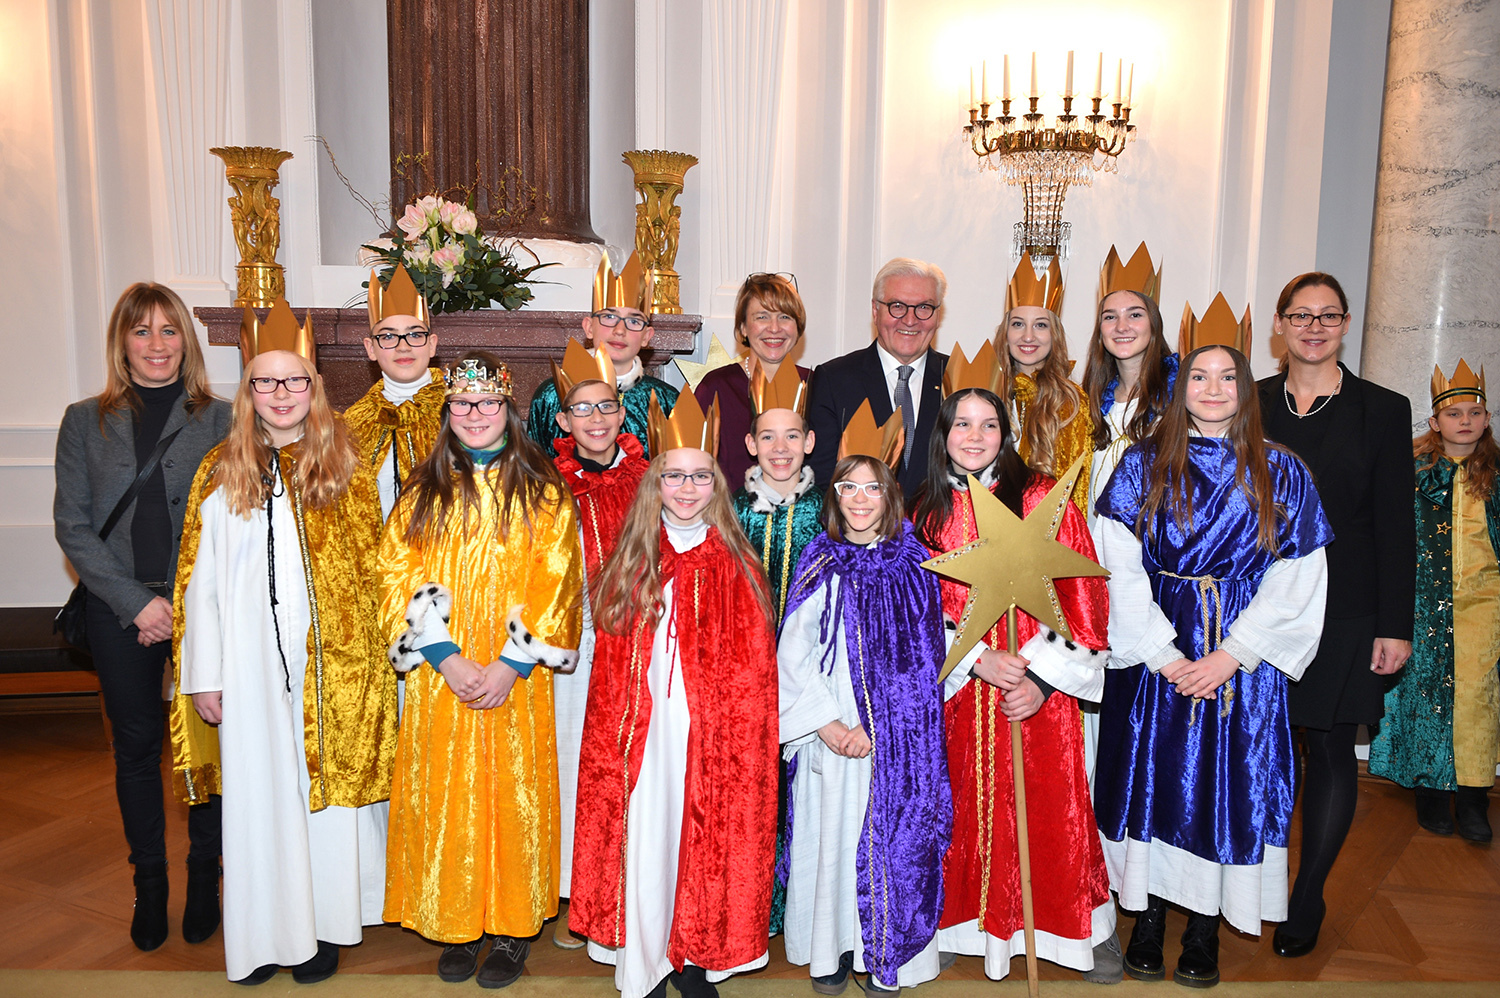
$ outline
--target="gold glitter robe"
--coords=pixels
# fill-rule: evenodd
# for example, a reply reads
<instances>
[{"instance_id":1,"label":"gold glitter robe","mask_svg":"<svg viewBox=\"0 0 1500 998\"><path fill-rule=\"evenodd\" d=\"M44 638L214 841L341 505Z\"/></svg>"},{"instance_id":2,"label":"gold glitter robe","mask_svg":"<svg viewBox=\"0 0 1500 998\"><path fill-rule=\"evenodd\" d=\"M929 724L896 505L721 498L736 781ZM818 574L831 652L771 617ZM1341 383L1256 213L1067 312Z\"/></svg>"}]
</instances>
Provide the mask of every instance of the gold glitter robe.
<instances>
[{"instance_id":1,"label":"gold glitter robe","mask_svg":"<svg viewBox=\"0 0 1500 998\"><path fill-rule=\"evenodd\" d=\"M439 673L424 663L409 673L392 792L384 917L439 943L467 943L485 932L525 937L536 933L558 911L560 818L552 675L541 665L516 682L502 706L476 711L458 700ZM406 629L404 616L410 596L426 582L436 582L452 591L451 637L466 657L483 665L496 661L507 641L506 617L516 607L529 634L554 648L577 649L581 630L582 556L574 507L568 497L551 493L556 505L532 511L530 536L518 510L512 513L502 540L493 486L480 474L481 508L466 535L454 516L447 534L429 548L410 545L403 539L413 504L411 492L394 509L381 543L381 616L388 644Z\"/></svg>"},{"instance_id":2,"label":"gold glitter robe","mask_svg":"<svg viewBox=\"0 0 1500 998\"><path fill-rule=\"evenodd\" d=\"M431 380L410 400L397 406L383 395L384 380L378 381L358 400L345 410L343 417L368 468L379 476L383 515L388 515L396 497L415 465L424 459L432 448L439 430L445 399L445 390L442 369L434 367L427 369Z\"/></svg>"},{"instance_id":3,"label":"gold glitter robe","mask_svg":"<svg viewBox=\"0 0 1500 998\"><path fill-rule=\"evenodd\" d=\"M311 787L308 806L314 813L327 806L360 807L389 797L396 735L396 683L377 627L374 561L380 521L373 473L359 467L342 498L325 509L311 509L301 502L300 492L287 484L297 524L314 623L305 635L304 742ZM201 803L220 791L219 731L201 720L189 696L178 692L170 706L174 788L184 802ZM179 688L187 590L200 547L203 501L217 489L207 479L221 452L222 444L208 452L194 480L185 516L174 594L173 656L175 689ZM279 452L282 474L288 484L295 462L296 444Z\"/></svg>"}]
</instances>

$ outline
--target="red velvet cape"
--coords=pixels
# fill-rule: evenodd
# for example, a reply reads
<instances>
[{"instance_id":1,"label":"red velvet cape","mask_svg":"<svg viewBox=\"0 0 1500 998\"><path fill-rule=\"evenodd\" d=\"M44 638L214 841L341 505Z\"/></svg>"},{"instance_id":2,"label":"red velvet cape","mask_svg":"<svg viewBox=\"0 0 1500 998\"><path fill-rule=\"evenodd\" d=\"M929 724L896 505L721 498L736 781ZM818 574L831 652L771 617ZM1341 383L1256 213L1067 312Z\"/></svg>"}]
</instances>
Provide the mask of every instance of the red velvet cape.
<instances>
[{"instance_id":1,"label":"red velvet cape","mask_svg":"<svg viewBox=\"0 0 1500 998\"><path fill-rule=\"evenodd\" d=\"M687 960L706 969L726 970L756 960L767 948L777 811L778 679L775 638L754 592L760 581L746 578L715 527L698 547L679 555L662 536L660 573L663 584L673 581L674 624L691 722L681 847L668 956L679 972ZM639 774L652 704L645 680L655 632L646 619L633 617L625 636L598 632L582 739L570 921L574 930L606 946L623 944L628 800Z\"/></svg>"},{"instance_id":2,"label":"red velvet cape","mask_svg":"<svg viewBox=\"0 0 1500 998\"><path fill-rule=\"evenodd\" d=\"M986 893L981 928L989 934L1007 940L1023 928L1009 722L1000 711L1001 690L975 678L945 704L945 723L954 813L952 842L944 861L945 904L939 927L961 924L980 916L981 895ZM1083 731L1077 699L1056 691L1036 714L1022 723L1033 897L1037 929L1063 938L1086 939L1091 935L1092 911L1109 899L1107 875L1084 768ZM1106 580L1101 577L1057 579L1054 585L1074 642L1096 649L1107 648L1108 601ZM941 532L942 550L951 550L977 537L969 493L955 489L953 514ZM1069 502L1059 529L1058 540L1092 559L1096 556L1084 516ZM943 579L940 585L944 614L959 619L969 587ZM1054 483L1050 478L1034 474L1023 495L1023 510L1029 514ZM1038 621L1024 612L1018 612L1018 648L1038 632ZM1004 618L984 638L990 648L1006 648Z\"/></svg>"},{"instance_id":3,"label":"red velvet cape","mask_svg":"<svg viewBox=\"0 0 1500 998\"><path fill-rule=\"evenodd\" d=\"M553 441L557 454L553 461L572 492L578 509L585 561L586 577L591 582L596 579L603 564L613 552L626 516L649 465L640 442L631 434L621 433L616 442L626 455L615 467L599 472L584 470L575 455L576 443L570 436Z\"/></svg>"}]
</instances>

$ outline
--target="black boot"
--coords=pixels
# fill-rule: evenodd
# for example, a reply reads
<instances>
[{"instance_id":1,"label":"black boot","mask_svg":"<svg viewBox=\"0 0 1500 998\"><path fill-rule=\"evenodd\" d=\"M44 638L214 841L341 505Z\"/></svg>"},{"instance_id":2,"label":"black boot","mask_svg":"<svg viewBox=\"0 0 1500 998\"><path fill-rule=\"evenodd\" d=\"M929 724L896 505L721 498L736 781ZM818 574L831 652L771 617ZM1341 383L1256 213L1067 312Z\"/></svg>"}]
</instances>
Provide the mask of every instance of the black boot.
<instances>
[{"instance_id":1,"label":"black boot","mask_svg":"<svg viewBox=\"0 0 1500 998\"><path fill-rule=\"evenodd\" d=\"M1453 807L1453 792L1423 787L1418 787L1414 789L1417 818L1420 827L1438 835L1450 835L1454 832Z\"/></svg>"},{"instance_id":2,"label":"black boot","mask_svg":"<svg viewBox=\"0 0 1500 998\"><path fill-rule=\"evenodd\" d=\"M1213 987L1219 983L1220 977L1218 963L1219 945L1218 932L1221 919L1219 915L1206 915L1190 912L1186 929L1182 937L1183 951L1173 975L1174 981L1181 985L1199 988Z\"/></svg>"},{"instance_id":3,"label":"black boot","mask_svg":"<svg viewBox=\"0 0 1500 998\"><path fill-rule=\"evenodd\" d=\"M136 864L134 875L136 897L130 932L132 940L139 950L150 952L158 948L165 942L168 935L167 911L168 895L167 869L165 862Z\"/></svg>"},{"instance_id":4,"label":"black boot","mask_svg":"<svg viewBox=\"0 0 1500 998\"><path fill-rule=\"evenodd\" d=\"M301 964L291 968L294 981L300 984L311 984L318 983L333 976L338 968L340 946L318 939L316 943L317 948L314 956Z\"/></svg>"},{"instance_id":5,"label":"black boot","mask_svg":"<svg viewBox=\"0 0 1500 998\"><path fill-rule=\"evenodd\" d=\"M1166 904L1164 899L1150 894L1147 909L1138 914L1124 958L1124 970L1132 978L1143 981L1160 981L1165 977L1163 950L1165 936Z\"/></svg>"},{"instance_id":6,"label":"black boot","mask_svg":"<svg viewBox=\"0 0 1500 998\"><path fill-rule=\"evenodd\" d=\"M1487 815L1489 801L1488 788L1459 786L1456 793L1456 825L1458 833L1464 839L1475 842L1490 842L1492 838L1492 831Z\"/></svg>"},{"instance_id":7,"label":"black boot","mask_svg":"<svg viewBox=\"0 0 1500 998\"><path fill-rule=\"evenodd\" d=\"M683 972L670 974L668 979L684 998L720 998L717 988L707 980L704 968L685 964Z\"/></svg>"},{"instance_id":8,"label":"black boot","mask_svg":"<svg viewBox=\"0 0 1500 998\"><path fill-rule=\"evenodd\" d=\"M221 917L219 887L220 867L218 859L199 860L189 857L188 862L187 896L182 923L182 932L184 940L191 944L201 943L209 939L219 926Z\"/></svg>"}]
</instances>

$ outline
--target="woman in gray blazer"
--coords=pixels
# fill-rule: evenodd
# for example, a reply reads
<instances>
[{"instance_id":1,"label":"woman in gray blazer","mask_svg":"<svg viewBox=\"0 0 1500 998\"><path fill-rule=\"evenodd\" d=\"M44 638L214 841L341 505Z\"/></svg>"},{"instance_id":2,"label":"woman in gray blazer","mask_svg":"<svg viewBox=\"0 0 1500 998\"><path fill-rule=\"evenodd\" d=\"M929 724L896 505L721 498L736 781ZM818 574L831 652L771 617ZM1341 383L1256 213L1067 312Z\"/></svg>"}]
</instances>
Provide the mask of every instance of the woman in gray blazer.
<instances>
[{"instance_id":1,"label":"woman in gray blazer","mask_svg":"<svg viewBox=\"0 0 1500 998\"><path fill-rule=\"evenodd\" d=\"M230 405L210 394L203 356L187 307L173 290L159 284L137 283L125 291L115 306L107 333L107 387L98 395L69 406L58 429L54 521L57 541L88 591L86 617L89 640L113 737L117 794L134 871L136 899L130 937L146 952L160 946L168 936L165 819L160 763L164 732L163 679L171 647L173 586L186 497L204 454L224 437L230 422ZM219 813L217 799L190 809L187 900L182 933L189 943L205 941L219 924ZM103 524L164 436L176 432L174 440L106 541L99 537Z\"/></svg>"}]
</instances>

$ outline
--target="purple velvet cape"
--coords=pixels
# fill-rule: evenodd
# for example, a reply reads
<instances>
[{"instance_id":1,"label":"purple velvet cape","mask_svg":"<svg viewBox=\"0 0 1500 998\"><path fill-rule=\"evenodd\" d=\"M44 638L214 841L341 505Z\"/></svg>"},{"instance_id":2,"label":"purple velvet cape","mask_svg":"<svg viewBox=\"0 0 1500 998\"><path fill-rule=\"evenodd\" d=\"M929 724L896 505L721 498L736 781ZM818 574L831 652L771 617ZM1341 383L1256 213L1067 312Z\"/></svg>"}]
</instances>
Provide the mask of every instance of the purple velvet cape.
<instances>
[{"instance_id":1,"label":"purple velvet cape","mask_svg":"<svg viewBox=\"0 0 1500 998\"><path fill-rule=\"evenodd\" d=\"M882 982L895 983L898 969L925 948L935 934L943 905L942 862L950 841L952 818L951 792L944 749L942 685L937 677L946 654L938 578L919 566L930 554L916 539L910 522L902 522L900 535L869 548L834 540L826 533L818 534L803 552L787 604L787 616L821 589L825 600L820 623L820 644L825 650L820 672L833 669L834 613L842 620L853 687L861 722L873 744L870 794L857 854L858 901L866 965ZM835 574L840 580L837 602L830 600L828 583ZM796 834L789 808L789 837Z\"/></svg>"}]
</instances>

